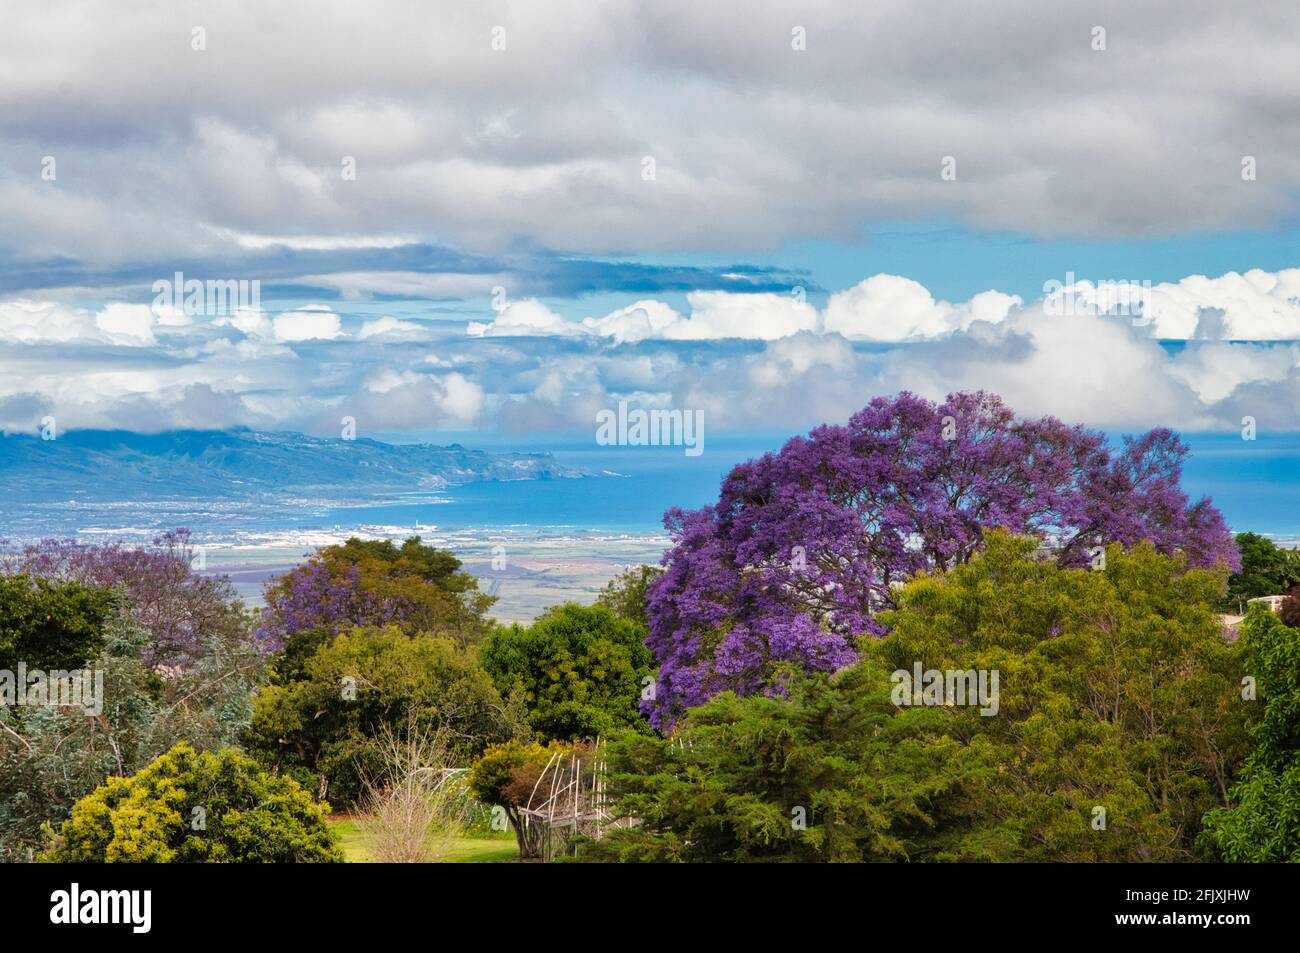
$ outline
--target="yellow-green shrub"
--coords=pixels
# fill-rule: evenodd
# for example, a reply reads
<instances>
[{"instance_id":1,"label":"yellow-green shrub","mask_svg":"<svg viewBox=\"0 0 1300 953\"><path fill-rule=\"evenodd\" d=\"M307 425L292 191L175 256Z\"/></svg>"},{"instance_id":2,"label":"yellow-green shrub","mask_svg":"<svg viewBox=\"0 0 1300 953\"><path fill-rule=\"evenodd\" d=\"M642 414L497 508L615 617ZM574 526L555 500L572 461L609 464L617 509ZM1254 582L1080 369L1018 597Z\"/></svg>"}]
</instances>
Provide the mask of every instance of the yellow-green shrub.
<instances>
[{"instance_id":1,"label":"yellow-green shrub","mask_svg":"<svg viewBox=\"0 0 1300 953\"><path fill-rule=\"evenodd\" d=\"M325 821L329 806L317 801L294 780L262 770L252 759L233 749L198 753L183 741L131 777L113 778L78 802L41 859L54 862L337 862L344 860Z\"/></svg>"}]
</instances>

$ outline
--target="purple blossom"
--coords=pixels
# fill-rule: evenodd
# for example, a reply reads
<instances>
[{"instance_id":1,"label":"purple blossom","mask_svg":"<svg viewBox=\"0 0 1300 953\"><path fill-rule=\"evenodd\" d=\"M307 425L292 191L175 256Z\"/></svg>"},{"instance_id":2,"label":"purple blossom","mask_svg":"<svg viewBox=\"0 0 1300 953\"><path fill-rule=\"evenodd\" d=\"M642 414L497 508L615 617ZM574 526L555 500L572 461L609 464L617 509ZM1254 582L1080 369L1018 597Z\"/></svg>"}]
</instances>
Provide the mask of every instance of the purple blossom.
<instances>
[{"instance_id":1,"label":"purple blossom","mask_svg":"<svg viewBox=\"0 0 1300 953\"><path fill-rule=\"evenodd\" d=\"M717 504L693 512L671 509L664 518L675 544L663 559L667 570L648 590L649 644L660 664L656 696L642 706L657 726L669 727L681 711L727 689L743 694L775 690L781 666L791 663L812 671L834 671L855 661L855 639L883 631L876 614L894 606L893 588L920 570L946 570L969 559L980 546L984 529L1000 528L1041 537L1063 566L1086 566L1093 546L1114 542L1128 546L1148 538L1163 552L1184 551L1190 565L1239 567L1238 551L1221 515L1205 498L1190 506L1179 482L1187 447L1168 429L1153 430L1112 454L1103 434L1049 418L1019 419L995 394L953 393L940 405L906 392L892 398L876 398L844 426L822 426L789 441L782 450L739 465L724 479Z\"/></svg>"},{"instance_id":2,"label":"purple blossom","mask_svg":"<svg viewBox=\"0 0 1300 953\"><path fill-rule=\"evenodd\" d=\"M354 565L339 571L315 557L280 579L278 584L268 589L261 624L256 633L258 640L272 648L281 648L289 635L321 627L333 632L354 626L381 625L398 620L406 608L391 599L382 599L361 587L361 571Z\"/></svg>"}]
</instances>

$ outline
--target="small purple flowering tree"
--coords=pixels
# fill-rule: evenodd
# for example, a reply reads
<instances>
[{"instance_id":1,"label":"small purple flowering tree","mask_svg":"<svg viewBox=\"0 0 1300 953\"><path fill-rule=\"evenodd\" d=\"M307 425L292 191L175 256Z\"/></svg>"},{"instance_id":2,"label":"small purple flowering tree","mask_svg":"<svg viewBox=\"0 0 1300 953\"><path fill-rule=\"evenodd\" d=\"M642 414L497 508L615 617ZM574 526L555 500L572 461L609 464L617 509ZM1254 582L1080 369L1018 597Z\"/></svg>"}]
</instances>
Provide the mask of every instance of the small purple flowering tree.
<instances>
[{"instance_id":1,"label":"small purple flowering tree","mask_svg":"<svg viewBox=\"0 0 1300 953\"><path fill-rule=\"evenodd\" d=\"M189 530L182 528L162 534L147 546L130 546L119 541L105 544L89 544L72 539L49 538L24 546L20 552L4 561L3 571L39 578L76 581L85 585L123 591L129 600L130 621L148 631L150 639L143 652L147 665L185 665L208 654L213 640L238 640L247 637L247 620L227 577L200 575L193 567L195 551Z\"/></svg>"},{"instance_id":2,"label":"small purple flowering tree","mask_svg":"<svg viewBox=\"0 0 1300 953\"><path fill-rule=\"evenodd\" d=\"M660 665L656 691L642 706L657 727L669 727L681 711L728 689L741 694L778 690L783 671L833 671L854 662L856 638L883 631L876 614L894 607L893 588L917 571L943 571L972 558L990 527L1035 535L1063 566L1087 566L1095 547L1116 541L1127 546L1149 538L1162 552L1184 551L1191 566L1239 567L1238 551L1221 515L1205 498L1191 506L1179 483L1186 447L1171 430L1155 429L1112 452L1101 433L1048 418L1018 419L998 396L981 392L951 394L941 405L907 393L875 399L844 426L822 426L789 441L782 450L739 465L724 479L717 504L692 512L672 509L664 517L675 544L664 557L665 572L648 590L649 644Z\"/></svg>"},{"instance_id":3,"label":"small purple flowering tree","mask_svg":"<svg viewBox=\"0 0 1300 953\"><path fill-rule=\"evenodd\" d=\"M358 626L382 626L393 622L409 634L420 632L450 636L465 646L484 636L489 624L484 614L495 598L478 590L477 580L461 571L461 562L450 552L424 545L418 536L407 539L399 546L390 541L350 539L343 544L325 547L285 575L270 580L265 590L265 607L257 636L271 647L288 647L289 640L300 633L328 639L341 630Z\"/></svg>"},{"instance_id":4,"label":"small purple flowering tree","mask_svg":"<svg viewBox=\"0 0 1300 953\"><path fill-rule=\"evenodd\" d=\"M401 607L362 588L360 571L355 565L340 569L323 561L314 559L303 564L268 587L262 622L257 631L259 639L276 648L282 647L288 635L320 628L332 633L356 626L382 625L397 620L401 614Z\"/></svg>"}]
</instances>

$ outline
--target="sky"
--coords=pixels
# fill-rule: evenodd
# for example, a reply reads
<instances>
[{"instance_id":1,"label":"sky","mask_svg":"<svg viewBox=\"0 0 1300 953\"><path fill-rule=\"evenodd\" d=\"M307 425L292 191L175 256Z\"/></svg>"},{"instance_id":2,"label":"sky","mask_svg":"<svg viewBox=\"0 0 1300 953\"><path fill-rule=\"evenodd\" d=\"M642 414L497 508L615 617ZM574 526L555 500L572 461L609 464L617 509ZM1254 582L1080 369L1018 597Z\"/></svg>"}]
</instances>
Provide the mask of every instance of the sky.
<instances>
[{"instance_id":1,"label":"sky","mask_svg":"<svg viewBox=\"0 0 1300 953\"><path fill-rule=\"evenodd\" d=\"M49 417L62 429L254 428L336 434L347 416L360 436L530 443L594 432L596 413L619 403L703 411L710 433L793 432L846 417L880 393L992 389L1019 411L1107 428L1235 432L1249 416L1261 433L1300 430L1300 11L1294 3L1110 2L758 2L735 8L687 2L255 2L170 0L119 5L0 2L0 430L35 433ZM174 286L182 280L250 283L257 297L190 308Z\"/></svg>"}]
</instances>

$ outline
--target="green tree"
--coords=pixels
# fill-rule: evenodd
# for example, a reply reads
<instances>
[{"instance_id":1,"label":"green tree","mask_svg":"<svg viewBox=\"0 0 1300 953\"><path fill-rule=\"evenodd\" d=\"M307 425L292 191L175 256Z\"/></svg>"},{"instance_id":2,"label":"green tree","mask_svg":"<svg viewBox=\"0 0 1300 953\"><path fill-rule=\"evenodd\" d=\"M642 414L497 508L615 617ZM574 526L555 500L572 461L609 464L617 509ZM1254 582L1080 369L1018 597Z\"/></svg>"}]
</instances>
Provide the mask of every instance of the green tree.
<instances>
[{"instance_id":1,"label":"green tree","mask_svg":"<svg viewBox=\"0 0 1300 953\"><path fill-rule=\"evenodd\" d=\"M998 716L985 718L969 707L957 713L958 730L998 768L986 781L980 816L1019 831L1019 855L1031 860L1191 860L1203 812L1226 801L1229 786L1247 751L1250 708L1240 702L1243 648L1225 640L1213 607L1224 582L1216 570L1187 570L1182 556L1163 556L1146 542L1125 553L1115 546L1107 547L1104 571L1066 570L1034 557L1034 542L993 533L984 556L941 577L920 578L905 588L900 610L885 617L891 632L870 648L889 668L905 668L920 660L925 668L999 671L1001 691Z\"/></svg>"},{"instance_id":2,"label":"green tree","mask_svg":"<svg viewBox=\"0 0 1300 953\"><path fill-rule=\"evenodd\" d=\"M652 678L652 657L644 642L645 626L618 615L604 606L583 606L571 603L550 609L529 626L498 626L481 647L481 662L503 696L522 691L530 725L542 738L573 740L602 736L619 727L649 728L639 711L641 693Z\"/></svg>"},{"instance_id":3,"label":"green tree","mask_svg":"<svg viewBox=\"0 0 1300 953\"><path fill-rule=\"evenodd\" d=\"M487 633L488 621L485 614L496 598L478 590L478 579L461 571L461 563L453 553L423 544L419 536L406 539L399 547L389 540L364 541L354 538L337 547L326 547L320 555L330 565L355 567L359 571L361 588L386 603L403 607L395 622L409 633L422 632L451 637L462 645L475 643Z\"/></svg>"},{"instance_id":4,"label":"green tree","mask_svg":"<svg viewBox=\"0 0 1300 953\"><path fill-rule=\"evenodd\" d=\"M1262 607L1252 607L1242 627L1242 640L1249 653L1247 670L1254 673L1265 712L1251 733L1255 746L1231 795L1231 806L1212 811L1205 818L1205 842L1229 862L1300 862L1300 629L1290 627Z\"/></svg>"},{"instance_id":5,"label":"green tree","mask_svg":"<svg viewBox=\"0 0 1300 953\"><path fill-rule=\"evenodd\" d=\"M609 608L621 617L648 626L647 607L647 589L650 583L663 574L663 568L647 565L641 565L626 568L611 580L597 597L597 604Z\"/></svg>"},{"instance_id":6,"label":"green tree","mask_svg":"<svg viewBox=\"0 0 1300 953\"><path fill-rule=\"evenodd\" d=\"M1241 570L1229 576L1226 593L1221 604L1224 611L1245 612L1245 602L1252 598L1285 593L1300 584L1300 550L1280 548L1268 538L1255 533L1237 533L1236 540L1241 556Z\"/></svg>"},{"instance_id":7,"label":"green tree","mask_svg":"<svg viewBox=\"0 0 1300 953\"><path fill-rule=\"evenodd\" d=\"M88 587L76 582L58 582L21 575L0 575L0 669L16 670L20 661L30 669L65 670L81 668L101 650L103 643L103 629L111 610L113 595L107 590Z\"/></svg>"},{"instance_id":8,"label":"green tree","mask_svg":"<svg viewBox=\"0 0 1300 953\"><path fill-rule=\"evenodd\" d=\"M1242 648L1224 640L1213 607L1223 584L1219 572L1195 570L1143 543L1127 554L1111 546L1103 571L1067 569L1036 557L1036 541L989 533L984 553L942 575L917 577L897 594L899 608L883 616L890 633L861 643L862 662L833 676L786 675L783 697L721 697L688 712L671 739L621 736L609 746L610 790L620 812L642 822L584 847L589 860L1192 860L1203 811L1225 802L1232 778L1246 752L1248 708L1238 698ZM906 682L919 664L922 672L983 674L988 694L980 699L915 696Z\"/></svg>"},{"instance_id":9,"label":"green tree","mask_svg":"<svg viewBox=\"0 0 1300 953\"><path fill-rule=\"evenodd\" d=\"M252 759L233 749L198 753L183 741L131 777L111 779L78 802L41 859L53 862L342 862L343 857L326 822L328 805L317 802L292 779L263 770Z\"/></svg>"},{"instance_id":10,"label":"green tree","mask_svg":"<svg viewBox=\"0 0 1300 953\"><path fill-rule=\"evenodd\" d=\"M403 738L409 725L431 726L447 731L455 756L469 760L487 745L519 733L518 717L503 703L490 678L470 653L450 639L423 635L409 636L393 625L382 627L359 627L341 634L304 661L301 678L267 686L257 694L248 741L249 746L271 767L296 771L304 779L316 775L320 797L328 796L339 803L352 803L362 792L363 778L374 776L384 768L377 740L386 727Z\"/></svg>"},{"instance_id":11,"label":"green tree","mask_svg":"<svg viewBox=\"0 0 1300 953\"><path fill-rule=\"evenodd\" d=\"M786 699L724 693L688 713L672 739L623 733L608 746L609 784L620 813L641 822L581 846L584 860L668 862L859 861L950 859L960 856L960 836L976 814L980 754L948 735L949 713L931 707L896 711L891 703L888 676L872 660L835 675L800 676L788 683Z\"/></svg>"}]
</instances>

